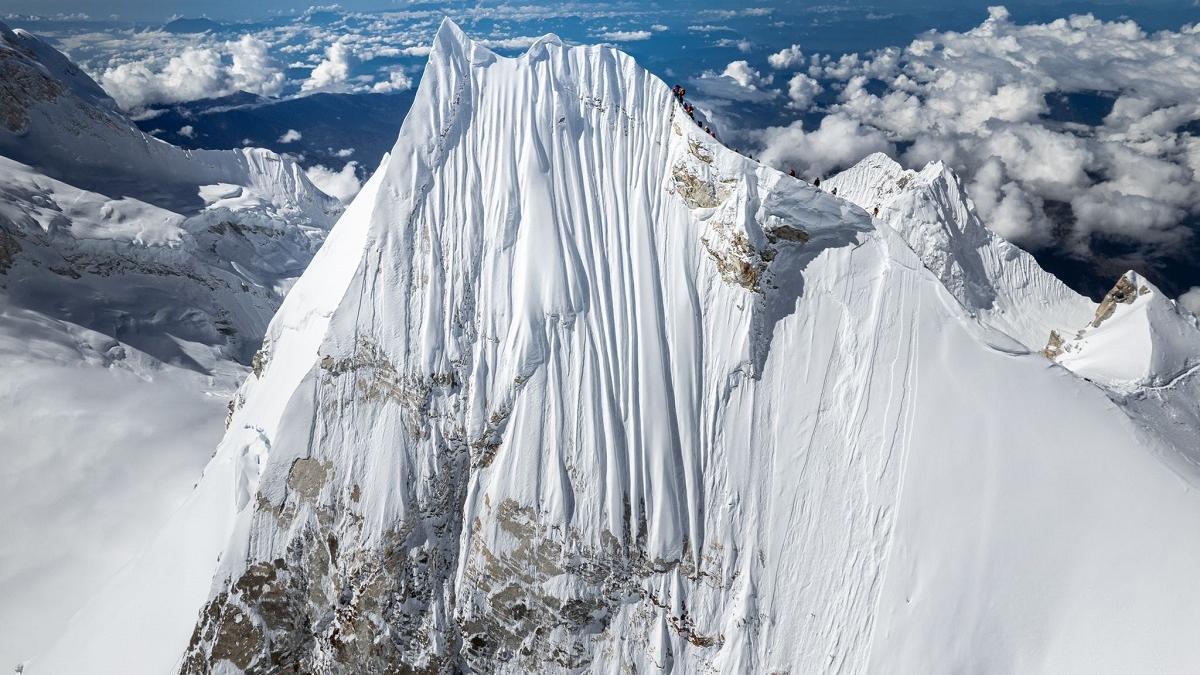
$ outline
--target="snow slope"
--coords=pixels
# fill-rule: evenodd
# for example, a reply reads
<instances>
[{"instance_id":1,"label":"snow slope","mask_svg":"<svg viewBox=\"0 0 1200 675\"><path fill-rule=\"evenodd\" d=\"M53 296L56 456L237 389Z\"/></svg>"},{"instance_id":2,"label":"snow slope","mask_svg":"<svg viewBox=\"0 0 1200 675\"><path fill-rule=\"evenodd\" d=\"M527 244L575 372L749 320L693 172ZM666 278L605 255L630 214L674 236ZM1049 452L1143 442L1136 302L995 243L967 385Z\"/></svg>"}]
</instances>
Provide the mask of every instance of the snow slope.
<instances>
[{"instance_id":1,"label":"snow slope","mask_svg":"<svg viewBox=\"0 0 1200 675\"><path fill-rule=\"evenodd\" d=\"M8 543L0 557L0 662L11 664L44 651L73 613L143 546L187 496L221 435L228 401L250 370L268 322L286 292L319 247L341 207L310 184L295 164L261 149L192 154L140 134L98 86L59 53L30 34L0 26L0 352L5 374L0 386L0 529Z\"/></svg>"},{"instance_id":2,"label":"snow slope","mask_svg":"<svg viewBox=\"0 0 1200 675\"><path fill-rule=\"evenodd\" d=\"M188 215L210 206L198 188L236 190L243 194L241 201L278 220L328 227L342 211L336 200L316 189L297 164L268 150L253 148L230 150L183 150L139 131L97 84L50 46L26 31L12 30L0 22L0 154L27 165L48 176L94 193L131 198Z\"/></svg>"},{"instance_id":3,"label":"snow slope","mask_svg":"<svg viewBox=\"0 0 1200 675\"><path fill-rule=\"evenodd\" d=\"M874 154L825 183L825 187L873 212L878 207L878 218L897 231L967 310L985 324L1016 338L1029 350L1038 350L1084 379L1100 386L1139 426L1152 430L1175 447L1164 459L1187 475L1200 461L1200 373L1200 335L1195 318L1182 311L1151 284L1132 272L1123 276L1099 305L1077 294L1039 267L1032 257L986 228L978 217L956 174L937 161L918 171L905 170L884 154Z\"/></svg>"},{"instance_id":4,"label":"snow slope","mask_svg":"<svg viewBox=\"0 0 1200 675\"><path fill-rule=\"evenodd\" d=\"M883 153L875 153L849 169L827 180L821 187L855 203L870 212L879 209L878 218L897 231L967 310L995 329L1008 334L1032 350L1042 350L1052 331L1062 332L1081 324L1095 311L1095 303L1071 290L1054 276L1043 270L1032 256L984 227L956 174L940 162L932 162L919 172L905 169Z\"/></svg>"},{"instance_id":5,"label":"snow slope","mask_svg":"<svg viewBox=\"0 0 1200 675\"><path fill-rule=\"evenodd\" d=\"M48 648L71 616L160 529L190 491L222 433L225 407L234 383L222 385L189 370L158 366L153 358L105 335L16 306L0 293L0 357L5 367L0 383L0 528L6 541L0 552L0 653L5 669Z\"/></svg>"},{"instance_id":6,"label":"snow slope","mask_svg":"<svg viewBox=\"0 0 1200 675\"><path fill-rule=\"evenodd\" d=\"M1200 618L1200 589L1190 581L1200 560L1200 495L1161 459L1166 442L1113 404L1104 392L1019 343L1060 320L1019 300L1049 288L1049 303L1072 304L1014 254L1008 272L967 237L953 252L977 251L993 295L984 308L977 278L931 262L911 236L934 223L928 209L889 227L850 203L724 149L684 117L666 85L611 47L567 47L547 36L515 60L484 50L446 21L437 35L416 99L388 161L354 202L271 323L259 375L243 385L227 434L194 493L147 551L85 609L27 673L446 672L1183 672L1200 658L1191 628Z\"/></svg>"},{"instance_id":7,"label":"snow slope","mask_svg":"<svg viewBox=\"0 0 1200 675\"><path fill-rule=\"evenodd\" d=\"M1107 390L1111 398L1143 426L1170 440L1176 452L1167 456L1168 461L1179 466L1182 475L1190 475L1200 461L1200 320L1180 307L1152 284L1131 271L1122 276L1099 305L1094 316L1076 332L1056 337L1047 353L1066 368Z\"/></svg>"},{"instance_id":8,"label":"snow slope","mask_svg":"<svg viewBox=\"0 0 1200 675\"><path fill-rule=\"evenodd\" d=\"M1057 360L1072 371L1113 388L1132 389L1142 385L1158 386L1175 379L1200 364L1200 331L1196 317L1181 309L1153 285L1133 272L1127 272L1118 282L1101 303L1092 319L1058 348Z\"/></svg>"}]
</instances>

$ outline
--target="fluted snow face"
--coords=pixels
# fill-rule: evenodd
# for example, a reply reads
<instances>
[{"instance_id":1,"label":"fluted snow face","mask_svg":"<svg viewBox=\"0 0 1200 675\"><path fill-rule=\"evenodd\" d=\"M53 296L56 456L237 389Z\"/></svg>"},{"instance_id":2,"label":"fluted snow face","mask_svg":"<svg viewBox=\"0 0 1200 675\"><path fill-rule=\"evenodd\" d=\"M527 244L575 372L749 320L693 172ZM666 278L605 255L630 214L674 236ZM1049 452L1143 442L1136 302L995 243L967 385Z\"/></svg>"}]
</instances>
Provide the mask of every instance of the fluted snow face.
<instances>
[{"instance_id":1,"label":"fluted snow face","mask_svg":"<svg viewBox=\"0 0 1200 675\"><path fill-rule=\"evenodd\" d=\"M1200 499L1146 451L1155 447L1096 390L974 320L903 239L852 204L739 157L694 128L663 84L613 48L569 48L545 38L517 60L495 56L444 23L392 157L354 203L272 323L260 375L243 387L244 402L192 502L144 564L152 571L183 549L206 561L223 548L210 593L196 599L197 580L181 573L158 603L159 644L177 645L184 673L453 671L508 672L948 672L967 669L1057 671L1086 654L1121 667L1138 663L1119 636L1174 611L1176 619L1141 645L1180 665L1198 656L1186 632L1200 609L1188 580L1200 555ZM91 659L91 672L161 672L179 661L120 663ZM1155 558L1131 575L1130 555L1170 544L1177 555ZM126 582L147 599L155 590L136 574ZM103 643L125 644L115 627Z\"/></svg>"}]
</instances>

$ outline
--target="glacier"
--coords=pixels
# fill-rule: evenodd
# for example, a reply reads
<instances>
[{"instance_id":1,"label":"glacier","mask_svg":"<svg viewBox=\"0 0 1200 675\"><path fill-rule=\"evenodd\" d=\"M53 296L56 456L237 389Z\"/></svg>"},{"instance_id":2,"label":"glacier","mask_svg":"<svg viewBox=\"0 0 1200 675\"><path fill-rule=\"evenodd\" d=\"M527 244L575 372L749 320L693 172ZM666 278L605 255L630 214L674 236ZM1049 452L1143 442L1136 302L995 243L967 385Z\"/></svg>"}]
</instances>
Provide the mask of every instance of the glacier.
<instances>
[{"instance_id":1,"label":"glacier","mask_svg":"<svg viewBox=\"0 0 1200 675\"><path fill-rule=\"evenodd\" d=\"M1135 275L1098 304L1075 294L981 224L954 173L938 163L914 173L876 155L817 188L726 149L687 118L667 86L614 48L568 46L548 35L516 59L495 55L446 20L438 31L419 89L393 150L338 221L267 327L254 372L237 392L226 432L197 486L142 554L106 584L26 673L691 672L1185 672L1200 658L1191 628L1199 620L1200 504L1192 455L1200 430L1195 421L1196 320Z\"/></svg>"}]
</instances>

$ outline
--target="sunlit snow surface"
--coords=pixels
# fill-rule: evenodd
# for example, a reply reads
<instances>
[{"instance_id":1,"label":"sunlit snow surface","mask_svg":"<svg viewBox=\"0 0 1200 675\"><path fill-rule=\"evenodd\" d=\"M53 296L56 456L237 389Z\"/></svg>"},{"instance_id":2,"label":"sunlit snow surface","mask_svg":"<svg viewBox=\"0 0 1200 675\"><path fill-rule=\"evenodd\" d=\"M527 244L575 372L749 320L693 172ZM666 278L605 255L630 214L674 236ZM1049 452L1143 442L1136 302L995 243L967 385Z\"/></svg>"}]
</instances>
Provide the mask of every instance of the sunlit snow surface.
<instances>
[{"instance_id":1,"label":"sunlit snow surface","mask_svg":"<svg viewBox=\"0 0 1200 675\"><path fill-rule=\"evenodd\" d=\"M94 82L34 35L0 26L0 300L0 458L0 522L6 545L0 548L0 657L7 668L46 649L76 611L148 542L191 491L222 432L227 403L248 372L262 335L284 292L309 261L341 208L314 187L294 163L264 150L191 153L141 134ZM221 182L245 199L206 203L201 196Z\"/></svg>"},{"instance_id":2,"label":"sunlit snow surface","mask_svg":"<svg viewBox=\"0 0 1200 675\"><path fill-rule=\"evenodd\" d=\"M839 198L730 152L694 126L663 83L610 47L568 48L544 38L519 59L497 57L445 23L392 155L346 213L267 329L266 368L239 391L244 400L197 489L143 556L119 575L26 672L152 673L263 670L282 646L303 672L377 672L386 664L511 672L1181 672L1200 660L1194 627L1200 619L1200 497L1156 428L1101 388L1036 353L1051 329L1076 327L1096 310L1044 277L1032 261L982 229L956 194L957 179L936 166L878 218ZM956 219L942 235L928 229L938 214Z\"/></svg>"}]
</instances>

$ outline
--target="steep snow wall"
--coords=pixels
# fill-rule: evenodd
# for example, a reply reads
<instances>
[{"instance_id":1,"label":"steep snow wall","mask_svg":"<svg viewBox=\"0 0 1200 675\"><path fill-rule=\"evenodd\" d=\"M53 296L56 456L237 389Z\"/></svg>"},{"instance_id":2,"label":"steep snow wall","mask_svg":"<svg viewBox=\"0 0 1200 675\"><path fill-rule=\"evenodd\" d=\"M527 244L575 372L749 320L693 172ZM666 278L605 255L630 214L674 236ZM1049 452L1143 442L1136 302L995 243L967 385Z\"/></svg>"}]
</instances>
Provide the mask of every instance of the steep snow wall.
<instances>
[{"instance_id":1,"label":"steep snow wall","mask_svg":"<svg viewBox=\"0 0 1200 675\"><path fill-rule=\"evenodd\" d=\"M446 22L438 34L416 99L388 163L356 199L271 326L262 365L196 493L154 547L75 621L59 646L26 672L472 672L955 672L1180 669L1200 657L1189 628L1200 618L1200 591L1189 581L1200 558L1200 497L1154 456L1159 442L1120 413L1101 392L981 321L898 233L849 203L725 150L683 116L667 87L616 50L540 40L520 59L499 58ZM133 639L154 647L128 654Z\"/></svg>"}]
</instances>

